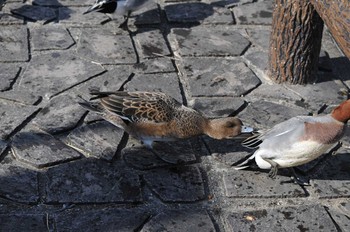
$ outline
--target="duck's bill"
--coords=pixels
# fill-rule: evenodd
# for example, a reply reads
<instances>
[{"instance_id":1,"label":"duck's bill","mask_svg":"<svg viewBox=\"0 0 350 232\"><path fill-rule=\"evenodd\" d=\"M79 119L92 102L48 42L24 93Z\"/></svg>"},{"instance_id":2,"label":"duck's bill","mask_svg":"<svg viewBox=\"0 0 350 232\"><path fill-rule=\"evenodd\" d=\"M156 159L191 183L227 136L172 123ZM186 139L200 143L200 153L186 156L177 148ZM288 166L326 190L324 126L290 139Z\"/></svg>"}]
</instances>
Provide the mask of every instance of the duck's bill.
<instances>
[{"instance_id":1,"label":"duck's bill","mask_svg":"<svg viewBox=\"0 0 350 232\"><path fill-rule=\"evenodd\" d=\"M242 126L241 129L241 133L250 133L254 132L254 129L250 127L246 126Z\"/></svg>"}]
</instances>

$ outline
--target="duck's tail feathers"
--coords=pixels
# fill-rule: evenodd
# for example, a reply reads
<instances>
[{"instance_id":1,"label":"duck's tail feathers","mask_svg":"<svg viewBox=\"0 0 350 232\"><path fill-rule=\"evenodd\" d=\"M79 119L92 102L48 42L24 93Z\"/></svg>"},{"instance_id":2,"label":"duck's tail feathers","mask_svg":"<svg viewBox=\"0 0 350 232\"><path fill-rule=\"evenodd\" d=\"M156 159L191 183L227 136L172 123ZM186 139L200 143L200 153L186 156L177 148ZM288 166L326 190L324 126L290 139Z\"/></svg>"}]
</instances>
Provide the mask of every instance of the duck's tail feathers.
<instances>
[{"instance_id":1,"label":"duck's tail feathers","mask_svg":"<svg viewBox=\"0 0 350 232\"><path fill-rule=\"evenodd\" d=\"M99 103L91 102L89 102L80 96L78 96L82 101L77 103L80 105L84 108L90 111L96 112L97 113L101 113L103 112L103 108L101 107Z\"/></svg>"},{"instance_id":2,"label":"duck's tail feathers","mask_svg":"<svg viewBox=\"0 0 350 232\"><path fill-rule=\"evenodd\" d=\"M239 170L247 168L256 168L257 166L256 162L255 161L255 155L249 154L249 155L241 159L233 164L232 165L235 170Z\"/></svg>"},{"instance_id":3,"label":"duck's tail feathers","mask_svg":"<svg viewBox=\"0 0 350 232\"><path fill-rule=\"evenodd\" d=\"M259 146L262 142L261 138L261 134L257 132L253 132L255 133L251 136L245 139L241 144L243 146L250 149L255 149L259 147Z\"/></svg>"}]
</instances>

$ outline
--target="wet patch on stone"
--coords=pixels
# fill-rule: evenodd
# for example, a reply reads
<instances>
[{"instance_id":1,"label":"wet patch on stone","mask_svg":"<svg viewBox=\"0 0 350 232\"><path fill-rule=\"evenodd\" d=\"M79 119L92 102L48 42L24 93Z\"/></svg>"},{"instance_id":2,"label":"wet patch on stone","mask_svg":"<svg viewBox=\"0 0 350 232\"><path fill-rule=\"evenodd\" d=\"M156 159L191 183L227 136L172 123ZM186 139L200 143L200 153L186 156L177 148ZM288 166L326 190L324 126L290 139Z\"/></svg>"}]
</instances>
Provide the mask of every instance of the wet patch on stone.
<instances>
[{"instance_id":1,"label":"wet patch on stone","mask_svg":"<svg viewBox=\"0 0 350 232\"><path fill-rule=\"evenodd\" d=\"M112 160L117 150L119 144L123 136L124 132L123 130L105 121L102 121L80 127L72 131L68 136L65 142L70 146L80 151L85 155L107 160Z\"/></svg>"},{"instance_id":2,"label":"wet patch on stone","mask_svg":"<svg viewBox=\"0 0 350 232\"><path fill-rule=\"evenodd\" d=\"M97 159L92 158L90 159L84 159L60 165L49 169L45 174L45 187L46 195L45 202L50 203L63 203L67 202L76 203L110 203L114 202L123 203L142 202L142 197L139 176L133 172L127 169L122 165L116 165Z\"/></svg>"},{"instance_id":3,"label":"wet patch on stone","mask_svg":"<svg viewBox=\"0 0 350 232\"><path fill-rule=\"evenodd\" d=\"M170 51L169 50L162 34L160 30L156 29L152 29L148 28L149 29L145 29L139 30L135 37L135 40L137 48L140 53L141 58L152 58L162 56L166 56L170 55Z\"/></svg>"},{"instance_id":4,"label":"wet patch on stone","mask_svg":"<svg viewBox=\"0 0 350 232\"><path fill-rule=\"evenodd\" d=\"M152 190L162 201L167 202L193 202L197 201L202 200L206 197L205 195L204 182L201 172L199 168L194 166L180 166L176 167L173 167L158 169L149 170L144 176L146 183Z\"/></svg>"}]
</instances>

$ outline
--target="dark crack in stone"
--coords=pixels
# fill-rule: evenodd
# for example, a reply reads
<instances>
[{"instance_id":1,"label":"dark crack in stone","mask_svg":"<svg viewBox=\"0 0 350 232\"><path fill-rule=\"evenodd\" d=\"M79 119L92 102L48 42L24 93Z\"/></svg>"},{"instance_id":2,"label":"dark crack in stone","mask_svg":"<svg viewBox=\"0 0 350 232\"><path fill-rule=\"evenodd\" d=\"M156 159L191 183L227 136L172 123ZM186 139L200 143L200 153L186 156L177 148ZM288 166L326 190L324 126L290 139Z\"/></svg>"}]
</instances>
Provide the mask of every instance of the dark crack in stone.
<instances>
[{"instance_id":1,"label":"dark crack in stone","mask_svg":"<svg viewBox=\"0 0 350 232\"><path fill-rule=\"evenodd\" d=\"M194 202L205 199L205 194L204 183L201 172L199 168L194 166L180 166L178 167L173 167L158 169L149 170L144 176L144 178L147 184L156 194L162 201L167 202Z\"/></svg>"},{"instance_id":2,"label":"dark crack in stone","mask_svg":"<svg viewBox=\"0 0 350 232\"><path fill-rule=\"evenodd\" d=\"M28 61L29 57L28 44L28 35L27 28L24 26L9 26L7 27L3 27L0 31L0 62L19 61Z\"/></svg>"},{"instance_id":3,"label":"dark crack in stone","mask_svg":"<svg viewBox=\"0 0 350 232\"><path fill-rule=\"evenodd\" d=\"M139 176L135 173L127 169L122 165L115 165L102 160L92 158L90 159L85 159L67 163L51 168L45 173L46 181L45 185L46 197L45 201L48 203L63 203L67 202L76 203L123 203L142 202L141 186Z\"/></svg>"},{"instance_id":4,"label":"dark crack in stone","mask_svg":"<svg viewBox=\"0 0 350 232\"><path fill-rule=\"evenodd\" d=\"M18 162L11 157L10 151L0 163L1 168L0 169L0 196L5 197L14 201L24 203L33 203L37 202L39 198L38 187L38 179L37 172L24 167ZM1 225L4 225L2 220L0 218ZM1 226L2 230L3 226Z\"/></svg>"},{"instance_id":5,"label":"dark crack in stone","mask_svg":"<svg viewBox=\"0 0 350 232\"><path fill-rule=\"evenodd\" d=\"M20 86L24 88L28 88L46 98L48 98L69 88L94 76L103 72L104 70L101 66L79 58L73 55L72 52L66 52L56 51L51 53L38 55L33 56L20 81Z\"/></svg>"},{"instance_id":6,"label":"dark crack in stone","mask_svg":"<svg viewBox=\"0 0 350 232\"><path fill-rule=\"evenodd\" d=\"M242 54L251 43L238 32L230 30L226 30L214 28L195 27L197 28L186 29L184 28L176 28L171 30L170 38L179 46L177 47L173 47L174 50L179 50L179 54L183 56L238 56Z\"/></svg>"},{"instance_id":7,"label":"dark crack in stone","mask_svg":"<svg viewBox=\"0 0 350 232\"><path fill-rule=\"evenodd\" d=\"M36 117L33 121L33 123L37 124L40 128L50 133L56 133L69 130L75 127L86 111L86 110L76 102L81 101L79 98L68 95L59 95L58 97L52 98L46 106L38 113Z\"/></svg>"},{"instance_id":8,"label":"dark crack in stone","mask_svg":"<svg viewBox=\"0 0 350 232\"><path fill-rule=\"evenodd\" d=\"M33 49L34 51L49 50L63 50L68 48L74 44L74 42L72 38L68 32L66 28L60 25L46 25L48 26L32 29L32 33Z\"/></svg>"},{"instance_id":9,"label":"dark crack in stone","mask_svg":"<svg viewBox=\"0 0 350 232\"><path fill-rule=\"evenodd\" d=\"M0 86L0 92L5 91L10 89L14 83L21 70L22 69L20 65L11 63L1 63L0 70L0 81L1 79Z\"/></svg>"},{"instance_id":10,"label":"dark crack in stone","mask_svg":"<svg viewBox=\"0 0 350 232\"><path fill-rule=\"evenodd\" d=\"M87 28L82 30L82 33L78 43L77 54L85 59L87 59L102 64L132 64L136 63L136 55L129 35L123 32L118 34L116 34L109 30L96 28L92 29Z\"/></svg>"},{"instance_id":11,"label":"dark crack in stone","mask_svg":"<svg viewBox=\"0 0 350 232\"><path fill-rule=\"evenodd\" d=\"M124 132L123 130L105 121L102 121L80 127L74 130L68 135L67 140L67 144L80 151L85 155L103 159L108 160L112 160L115 154L119 144L121 142Z\"/></svg>"},{"instance_id":12,"label":"dark crack in stone","mask_svg":"<svg viewBox=\"0 0 350 232\"><path fill-rule=\"evenodd\" d=\"M3 100L11 101L27 105L33 105L37 103L41 98L37 93L33 92L30 90L19 87L15 87L17 88L4 92L0 92L0 99L5 99Z\"/></svg>"},{"instance_id":13,"label":"dark crack in stone","mask_svg":"<svg viewBox=\"0 0 350 232\"><path fill-rule=\"evenodd\" d=\"M41 168L51 166L56 164L70 161L81 157L81 155L77 152L52 136L44 132L37 130L27 130L29 131L19 133L13 138L12 147L16 159L20 161L31 165L37 168Z\"/></svg>"},{"instance_id":14,"label":"dark crack in stone","mask_svg":"<svg viewBox=\"0 0 350 232\"><path fill-rule=\"evenodd\" d=\"M56 224L57 231L61 232L76 231L100 231L101 229L105 231L115 231L122 232L137 231L140 226L145 222L150 215L146 212L136 209L122 209L105 208L97 210L72 210L67 212L63 212L58 214L54 216Z\"/></svg>"},{"instance_id":15,"label":"dark crack in stone","mask_svg":"<svg viewBox=\"0 0 350 232\"><path fill-rule=\"evenodd\" d=\"M322 206L316 205L304 205L297 207L284 207L272 209L266 209L250 211L242 211L229 213L226 219L230 231L261 231L263 232L274 231L338 231L332 220L328 215L326 211Z\"/></svg>"},{"instance_id":16,"label":"dark crack in stone","mask_svg":"<svg viewBox=\"0 0 350 232\"><path fill-rule=\"evenodd\" d=\"M34 106L26 106L12 102L3 100L0 100L0 116L1 120L0 129L0 139L5 139L20 125L29 117L36 111L38 110L38 108Z\"/></svg>"},{"instance_id":17,"label":"dark crack in stone","mask_svg":"<svg viewBox=\"0 0 350 232\"><path fill-rule=\"evenodd\" d=\"M210 217L206 211L202 210L195 211L193 210L170 210L161 213L155 216L148 222L144 226L141 231L142 232L165 231L179 232L186 231L201 231L212 232L216 231L216 230L212 222Z\"/></svg>"}]
</instances>

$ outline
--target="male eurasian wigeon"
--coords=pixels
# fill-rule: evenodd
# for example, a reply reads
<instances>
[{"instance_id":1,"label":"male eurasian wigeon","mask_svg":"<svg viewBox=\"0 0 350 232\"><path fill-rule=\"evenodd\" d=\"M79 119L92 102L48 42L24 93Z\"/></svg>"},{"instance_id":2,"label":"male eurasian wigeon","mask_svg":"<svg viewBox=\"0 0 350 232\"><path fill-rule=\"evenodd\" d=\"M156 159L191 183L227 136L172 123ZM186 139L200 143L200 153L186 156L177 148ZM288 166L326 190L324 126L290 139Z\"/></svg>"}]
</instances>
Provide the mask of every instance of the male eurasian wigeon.
<instances>
[{"instance_id":1,"label":"male eurasian wigeon","mask_svg":"<svg viewBox=\"0 0 350 232\"><path fill-rule=\"evenodd\" d=\"M83 107L101 114L104 119L121 128L134 137L143 141L148 147L152 147L153 141L170 141L192 137L205 134L215 139L230 139L242 133L250 133L254 130L249 127L243 126L241 120L235 117L231 117L212 119L207 118L195 110L187 107L181 104L170 96L160 92L126 92L122 91L112 92L103 92L93 91L89 94L96 95L91 99L99 99L99 102L84 102L80 103Z\"/></svg>"},{"instance_id":2,"label":"male eurasian wigeon","mask_svg":"<svg viewBox=\"0 0 350 232\"><path fill-rule=\"evenodd\" d=\"M317 158L334 146L343 136L346 128L346 124L350 117L350 99L342 103L329 114L321 116L297 116L276 125L271 129L249 138L242 142L242 145L251 148L258 148L253 154L234 166L236 170L243 169L249 167L257 166L262 169L271 169L269 176L273 178L275 177L279 168L295 167L309 162ZM291 171L295 174L294 170Z\"/></svg>"},{"instance_id":3,"label":"male eurasian wigeon","mask_svg":"<svg viewBox=\"0 0 350 232\"><path fill-rule=\"evenodd\" d=\"M143 7L152 0L96 0L94 4L85 12L83 13L85 14L89 13L93 11L110 14L123 15L125 19L124 21L119 27L125 30L129 29L127 24L131 13Z\"/></svg>"}]
</instances>

